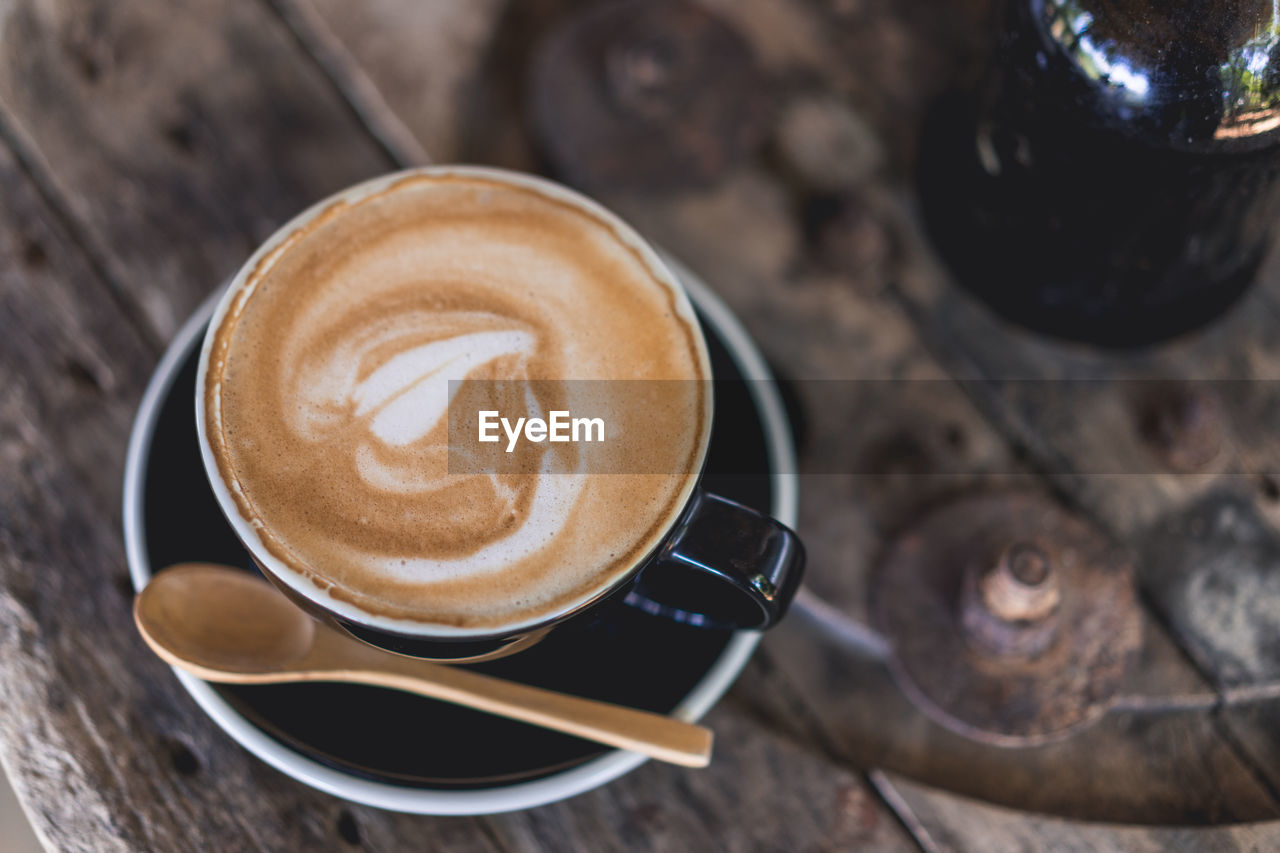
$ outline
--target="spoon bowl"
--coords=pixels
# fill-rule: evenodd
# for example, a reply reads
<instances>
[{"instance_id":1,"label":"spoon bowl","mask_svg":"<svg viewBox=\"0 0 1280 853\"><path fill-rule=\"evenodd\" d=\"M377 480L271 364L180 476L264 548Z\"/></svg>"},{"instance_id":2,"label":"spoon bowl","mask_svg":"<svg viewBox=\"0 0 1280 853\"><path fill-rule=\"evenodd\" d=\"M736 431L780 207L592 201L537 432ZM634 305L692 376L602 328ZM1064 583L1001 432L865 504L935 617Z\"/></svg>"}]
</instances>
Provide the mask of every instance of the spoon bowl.
<instances>
[{"instance_id":1,"label":"spoon bowl","mask_svg":"<svg viewBox=\"0 0 1280 853\"><path fill-rule=\"evenodd\" d=\"M192 563L158 574L138 596L133 610L140 632L154 652L168 662L213 681L217 675L275 672L304 657L313 645L317 623L262 580L248 574L212 564Z\"/></svg>"}]
</instances>

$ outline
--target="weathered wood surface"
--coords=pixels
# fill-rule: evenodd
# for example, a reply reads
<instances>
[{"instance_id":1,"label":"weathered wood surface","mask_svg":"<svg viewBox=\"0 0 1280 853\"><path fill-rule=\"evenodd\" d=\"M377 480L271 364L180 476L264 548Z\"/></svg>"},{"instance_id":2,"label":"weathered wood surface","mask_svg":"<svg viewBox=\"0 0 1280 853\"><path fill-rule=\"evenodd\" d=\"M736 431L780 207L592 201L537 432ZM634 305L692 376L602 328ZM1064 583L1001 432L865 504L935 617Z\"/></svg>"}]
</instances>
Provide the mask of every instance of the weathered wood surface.
<instances>
[{"instance_id":1,"label":"weathered wood surface","mask_svg":"<svg viewBox=\"0 0 1280 853\"><path fill-rule=\"evenodd\" d=\"M166 341L215 285L227 278L281 222L330 192L392 168L388 156L356 121L321 70L306 56L272 10L260 3L191 2L175 4L129 3L7 3L0 27L0 95L10 136L61 216L74 224L75 236L122 303L133 307L156 341Z\"/></svg>"},{"instance_id":2,"label":"weathered wood surface","mask_svg":"<svg viewBox=\"0 0 1280 853\"><path fill-rule=\"evenodd\" d=\"M120 541L118 485L129 418L160 346L197 302L285 218L335 189L397 165L456 159L546 169L527 122L527 68L541 38L584 2L553 0L341 3L336 0L188 0L175 9L135 0L83 4L16 0L0 5L0 324L0 466L8 489L0 500L0 676L6 686L0 754L46 842L60 849L177 849L202 845L291 849L363 844L372 849L896 849L1246 849L1280 844L1274 827L1178 830L1081 824L992 807L905 781L903 775L1012 805L1098 819L1209 822L1277 816L1275 704L1253 695L1229 704L1231 683L1188 651L1188 633L1162 609L1160 576L1142 575L1156 608L1125 707L1081 737L1032 751L994 752L940 730L899 695L872 648L853 649L826 628L797 618L770 637L728 701L709 719L720 735L715 765L701 774L650 765L598 792L523 814L460 820L411 818L348 805L299 785L249 757L211 724L132 634ZM1011 334L950 290L925 249L902 192L918 123L936 91L973 70L991 4L704 0L748 37L776 89L777 127L759 153L709 188L674 194L592 191L703 275L735 308L784 375L799 379L929 379L917 396L868 382L838 399L804 397L806 461L840 458L883 465L874 477L812 476L803 483L800 527L813 556L812 588L845 617L864 621L866 574L888 537L934 501L990 485L1050 486L1136 548L1158 520L1223 485L1240 488L1225 462L1204 476L1087 477L1091 465L1144 453L1123 401L1102 392L1046 408L1003 397L984 381L1017 363L1025 376L1120 376L1213 363L1238 340L1260 341L1274 311L1238 313L1218 329L1134 366ZM1268 349L1261 344L1245 375L1267 375Z\"/></svg>"},{"instance_id":3,"label":"weathered wood surface","mask_svg":"<svg viewBox=\"0 0 1280 853\"><path fill-rule=\"evenodd\" d=\"M1024 851L1052 850L1056 853L1091 853L1102 850L1130 853L1164 853L1170 849L1219 853L1242 853L1272 849L1275 844L1275 830L1262 825L1242 826L1227 829L1118 827L1096 824L1069 822L1056 818L1031 815L938 793L904 778L877 775L878 784L891 786L894 794L916 819L913 828L926 850Z\"/></svg>"},{"instance_id":4,"label":"weathered wood surface","mask_svg":"<svg viewBox=\"0 0 1280 853\"><path fill-rule=\"evenodd\" d=\"M86 10L67 4L16 4L5 10L0 93L8 146L0 150L3 328L0 357L5 492L0 500L0 599L4 610L0 673L7 690L0 725L0 756L44 841L57 849L312 849L362 843L373 849L595 849L716 847L785 849L821 840L836 847L915 847L860 775L768 730L730 701L710 720L722 736L714 770L693 776L650 765L617 784L566 804L504 817L452 820L409 817L350 806L282 776L244 753L203 717L166 668L147 654L132 628L120 533L119 482L131 413L163 341L188 311L285 217L338 187L390 167L388 156L353 117L283 24L266 7L231 3L192 4L188 19L145 3L112 3ZM775 811L780 790L794 806L782 822ZM20 169L10 150L17 149L31 175Z\"/></svg>"},{"instance_id":5,"label":"weathered wood surface","mask_svg":"<svg viewBox=\"0 0 1280 853\"><path fill-rule=\"evenodd\" d=\"M943 38L872 4L822 9L762 1L739 4L707 3L739 24L771 71L785 80L821 75L818 87L805 80L782 112L771 161L741 169L711 191L665 198L596 191L647 233L708 276L735 307L784 373L802 377L933 378L947 373L994 377L1005 364L1022 364L1022 342L1006 343L997 327L975 337L992 349L992 361L974 368L942 353L940 366L902 325L901 299L916 322L947 322L951 310L912 303L914 279L944 285L899 197L885 194L876 178L910 163L910 155L894 148L951 72L972 73L965 52L980 42L987 9L978 3ZM1157 622L1148 620L1144 658L1123 711L1084 743L1047 748L1035 759L1016 754L975 776L963 743L921 720L928 734L903 737L916 752L913 770L925 768L924 754L950 754L952 767L929 766L933 782L1029 806L1117 818L1138 813L1216 820L1274 815L1275 797L1256 777L1256 761L1205 712L1219 701L1213 683L1193 668ZM1011 422L1017 408L982 406L997 430L979 421L965 396L932 384L917 408L896 393L876 394L806 402L807 457L829 459L832 453L887 453L887 476L806 478L800 522L818 566L840 566L812 576L812 586L847 615L864 616L865 571L883 536L937 497L991 480L1021 479L991 474L1025 470L1009 461L1006 435L1023 438ZM892 764L896 738L881 736L881 749L868 749L880 720L913 717L905 702L896 717L865 696L892 694L881 671L881 690L832 687L831 665L797 684L798 697L857 761ZM1043 471L1072 450L1096 470L1120 470L1152 454L1133 433L1133 415L1115 408L1133 403L1104 388L1100 405L1113 411L1084 433L1095 440L1072 449L1079 423L1071 422L1050 431L1057 444L1032 444L1032 462ZM415 118L413 65L402 51L374 55L360 47L368 21L355 28L325 0L296 0L351 50L351 57L416 134L440 132ZM1178 506L1211 484L1213 477L1162 477L1157 470L1113 491L1110 477L1069 482L1065 492L1095 512L1079 495L1110 494L1112 516L1151 519L1159 510L1158 496L1170 494L1164 506ZM506 92L501 152L459 132L459 147L443 157L488 159L526 168L538 160L513 141L523 137L521 83L483 59L466 60L479 82L468 91ZM815 193L852 195L854 215L845 236L860 252L836 252L803 230L795 209ZM1085 760L1076 778L1057 773L1058 786L1001 786L1001 769L1046 777L1069 756L1112 756L1107 774ZM495 41L514 28L535 43L558 4L542 15L524 8L495 24ZM764 649L791 677L814 657L812 636L780 652L786 630ZM824 145L822 131L858 125L864 115L881 131L870 143L846 130ZM1211 767L1221 795L1208 801L1185 788ZM896 62L881 62L882 50L841 53L841 47L870 45L872 32L880 45L888 34ZM1236 331L1228 328L1200 351L1223 352ZM1136 541L1139 524L1108 523L1113 532ZM1074 413L1074 400L1042 409L1051 417ZM1109 378L1123 372L1105 363L1091 374ZM1072 365L1051 345L1047 363ZM1180 369L1195 354L1168 368L1173 376L1197 376ZM958 468L970 476L920 478ZM849 423L859 424L859 439L844 438ZM902 440L903 424L918 425L910 441ZM790 130L816 113L803 131ZM849 101L862 109L851 117ZM907 283L884 287L901 276Z\"/></svg>"},{"instance_id":6,"label":"weathered wood surface","mask_svg":"<svg viewBox=\"0 0 1280 853\"><path fill-rule=\"evenodd\" d=\"M824 628L800 617L774 631L757 667L745 675L739 692L779 728L799 727L831 754L855 766L888 769L941 789L1014 807L1096 821L1208 824L1272 819L1276 806L1267 785L1254 778L1252 766L1217 732L1211 714L1216 697L1208 691L1159 696L1144 693L1135 707L1114 710L1093 726L1064 740L1033 748L1003 749L972 742L933 723L898 692L882 661L857 653ZM1162 657L1156 639L1147 645ZM758 677L755 669L767 671L769 680Z\"/></svg>"}]
</instances>

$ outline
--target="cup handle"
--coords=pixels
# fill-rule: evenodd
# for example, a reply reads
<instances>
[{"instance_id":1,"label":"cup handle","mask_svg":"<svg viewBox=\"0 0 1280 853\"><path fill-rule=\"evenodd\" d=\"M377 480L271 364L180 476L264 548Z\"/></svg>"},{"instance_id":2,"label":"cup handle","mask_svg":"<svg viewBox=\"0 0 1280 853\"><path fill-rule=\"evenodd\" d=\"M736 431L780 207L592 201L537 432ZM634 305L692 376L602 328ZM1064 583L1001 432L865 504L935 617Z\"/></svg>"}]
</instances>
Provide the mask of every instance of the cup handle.
<instances>
[{"instance_id":1,"label":"cup handle","mask_svg":"<svg viewBox=\"0 0 1280 853\"><path fill-rule=\"evenodd\" d=\"M623 600L631 606L695 626L728 629L766 629L782 618L798 586L805 562L804 548L795 533L774 519L725 498L698 491L679 525L657 556L639 575Z\"/></svg>"}]
</instances>

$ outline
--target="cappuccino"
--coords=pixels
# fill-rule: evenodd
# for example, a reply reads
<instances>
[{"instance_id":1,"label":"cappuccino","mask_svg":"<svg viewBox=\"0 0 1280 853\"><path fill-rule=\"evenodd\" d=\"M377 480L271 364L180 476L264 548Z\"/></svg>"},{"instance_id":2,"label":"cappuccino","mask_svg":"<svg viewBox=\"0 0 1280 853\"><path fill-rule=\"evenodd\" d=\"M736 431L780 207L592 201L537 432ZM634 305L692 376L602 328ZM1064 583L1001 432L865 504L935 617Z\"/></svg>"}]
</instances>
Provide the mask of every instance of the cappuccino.
<instances>
[{"instance_id":1,"label":"cappuccino","mask_svg":"<svg viewBox=\"0 0 1280 853\"><path fill-rule=\"evenodd\" d=\"M655 549L677 520L696 484L710 429L709 363L696 319L682 290L650 249L612 215L568 191L531 179L458 169L419 172L357 188L276 236L239 275L206 341L200 425L220 479L253 543L290 586L345 616L403 631L498 633L556 617L604 593ZM555 389L558 380L688 380L664 384L679 391L643 413L632 406L609 423L609 440L584 443L523 441L513 449L526 463L518 472L450 473L448 411L461 383L480 389L518 389L526 379L530 388ZM576 409L570 391L506 392L479 407L532 422Z\"/></svg>"}]
</instances>

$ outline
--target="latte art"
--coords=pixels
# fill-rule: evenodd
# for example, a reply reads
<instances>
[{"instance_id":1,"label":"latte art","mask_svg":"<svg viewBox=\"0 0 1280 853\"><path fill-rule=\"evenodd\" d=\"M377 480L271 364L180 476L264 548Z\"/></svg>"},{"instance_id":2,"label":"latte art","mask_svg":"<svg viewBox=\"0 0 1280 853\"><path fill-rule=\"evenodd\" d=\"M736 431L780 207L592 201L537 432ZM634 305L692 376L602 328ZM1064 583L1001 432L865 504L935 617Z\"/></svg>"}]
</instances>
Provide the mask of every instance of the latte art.
<instances>
[{"instance_id":1,"label":"latte art","mask_svg":"<svg viewBox=\"0 0 1280 853\"><path fill-rule=\"evenodd\" d=\"M480 547L462 555L447 547L434 554L427 541L428 556L364 552L363 558L387 577L422 581L499 571L539 548L546 533L557 534L582 488L581 476L500 478L489 474L487 484L447 472L447 416L454 380L494 374L517 379L527 377L527 362L535 350L536 336L531 330L511 327L511 319L484 312L434 312L410 309L387 316L371 314L365 327L322 333L318 340L303 340L294 347L302 363L283 367L282 395L299 401L292 419L294 437L322 449L326 458L336 459L349 452L363 491L413 498L418 510L462 524L478 520L467 541ZM488 509L470 519L456 512L460 501L476 504L478 492ZM549 457L540 466L542 475L579 473ZM514 532L508 529L507 519L520 519ZM540 407L530 395L525 402L537 411Z\"/></svg>"},{"instance_id":2,"label":"latte art","mask_svg":"<svg viewBox=\"0 0 1280 853\"><path fill-rule=\"evenodd\" d=\"M466 378L504 359L504 375L522 379L536 338L530 331L503 328L505 318L479 313L440 317L429 312L415 311L374 320L371 328L353 330L344 341L321 340L301 350L317 354L295 367L285 367L282 395L297 400L300 405L290 415L294 431L300 438L315 442L337 435L344 442L352 425L362 424L377 447L363 443L357 452L375 466L374 449L410 448L443 425L451 398L450 379ZM407 488L429 473L410 455L401 474ZM358 468L370 483L386 481L384 475L362 464ZM467 331L473 324L489 330ZM445 337L431 338L433 331Z\"/></svg>"},{"instance_id":3,"label":"latte art","mask_svg":"<svg viewBox=\"0 0 1280 853\"><path fill-rule=\"evenodd\" d=\"M621 439L612 445L522 444L517 473L449 473L449 409L455 395L489 394L482 405L529 420L572 407L571 392L543 379L706 379L706 358L688 304L656 263L596 212L529 187L452 174L412 176L367 197L337 204L295 230L251 269L211 340L205 388L205 429L223 480L266 550L321 595L364 614L410 624L496 630L541 619L604 591L656 546L690 493L705 444L711 405L703 382L672 383L684 396L665 401L656 421L637 411L610 427ZM593 474L608 469L679 472L666 474ZM631 454L623 462L599 454Z\"/></svg>"}]
</instances>

